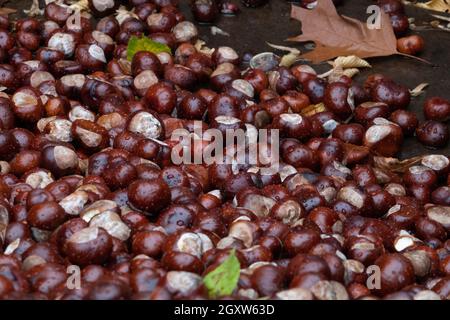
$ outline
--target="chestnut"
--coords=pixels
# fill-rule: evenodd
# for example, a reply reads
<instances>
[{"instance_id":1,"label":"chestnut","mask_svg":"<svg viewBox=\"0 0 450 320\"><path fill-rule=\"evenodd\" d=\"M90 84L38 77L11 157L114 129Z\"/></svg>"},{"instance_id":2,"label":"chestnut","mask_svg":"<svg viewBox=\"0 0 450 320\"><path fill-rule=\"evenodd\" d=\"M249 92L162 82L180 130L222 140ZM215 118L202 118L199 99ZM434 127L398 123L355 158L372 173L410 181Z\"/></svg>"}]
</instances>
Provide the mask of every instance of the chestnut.
<instances>
[{"instance_id":1,"label":"chestnut","mask_svg":"<svg viewBox=\"0 0 450 320\"><path fill-rule=\"evenodd\" d=\"M292 113L282 113L274 118L272 125L275 128L280 130L282 135L289 138L296 138L300 140L305 140L309 138L312 129L311 124L309 119L298 114Z\"/></svg>"},{"instance_id":2,"label":"chestnut","mask_svg":"<svg viewBox=\"0 0 450 320\"><path fill-rule=\"evenodd\" d=\"M114 38L117 33L119 32L120 28L120 26L118 22L114 17L110 16L106 16L106 17L101 18L98 22L95 29L106 34L112 38Z\"/></svg>"},{"instance_id":3,"label":"chestnut","mask_svg":"<svg viewBox=\"0 0 450 320\"><path fill-rule=\"evenodd\" d=\"M178 43L186 42L195 41L198 35L198 30L195 25L191 22L187 21L183 21L178 23L173 27L172 32L175 38Z\"/></svg>"},{"instance_id":4,"label":"chestnut","mask_svg":"<svg viewBox=\"0 0 450 320\"><path fill-rule=\"evenodd\" d=\"M234 64L228 62L224 62L226 63L219 64L210 76L210 81L214 89L218 91L223 91L226 85L230 82L239 78L239 72L237 68Z\"/></svg>"},{"instance_id":5,"label":"chestnut","mask_svg":"<svg viewBox=\"0 0 450 320\"><path fill-rule=\"evenodd\" d=\"M288 114L289 108L289 104L282 98L277 97L263 102L260 105L270 116L274 118L275 117L284 114ZM292 114L293 117L298 116L300 116L297 114ZM291 117L291 114L287 115Z\"/></svg>"},{"instance_id":6,"label":"chestnut","mask_svg":"<svg viewBox=\"0 0 450 320\"><path fill-rule=\"evenodd\" d=\"M7 51L11 50L14 46L15 44L15 40L11 34L6 30L0 29L0 48L6 51Z\"/></svg>"},{"instance_id":7,"label":"chestnut","mask_svg":"<svg viewBox=\"0 0 450 320\"><path fill-rule=\"evenodd\" d=\"M13 107L14 114L20 119L24 121L33 123L38 121L41 117L44 110L40 95L37 90L31 87L22 87L16 91L12 97Z\"/></svg>"},{"instance_id":8,"label":"chestnut","mask_svg":"<svg viewBox=\"0 0 450 320\"><path fill-rule=\"evenodd\" d=\"M289 280L296 276L309 272L315 272L324 275L325 277L329 277L330 271L328 266L324 259L318 256L307 254L298 253L295 257L294 256L291 260L288 265L286 275Z\"/></svg>"},{"instance_id":9,"label":"chestnut","mask_svg":"<svg viewBox=\"0 0 450 320\"><path fill-rule=\"evenodd\" d=\"M197 81L197 77L193 70L181 65L175 65L171 66L165 66L164 77L165 80L174 84L184 89L192 89L196 85Z\"/></svg>"},{"instance_id":10,"label":"chestnut","mask_svg":"<svg viewBox=\"0 0 450 320\"><path fill-rule=\"evenodd\" d=\"M278 93L282 95L286 93L287 91L296 89L297 85L297 79L291 72L288 68L284 67L280 67L276 69L269 71L267 76L269 80L269 84L271 89Z\"/></svg>"},{"instance_id":11,"label":"chestnut","mask_svg":"<svg viewBox=\"0 0 450 320\"><path fill-rule=\"evenodd\" d=\"M216 18L219 12L219 7L217 1L213 0L194 0L192 1L191 2L191 10L193 14L195 19L200 22L207 23L213 22Z\"/></svg>"},{"instance_id":12,"label":"chestnut","mask_svg":"<svg viewBox=\"0 0 450 320\"><path fill-rule=\"evenodd\" d=\"M167 206L170 202L170 190L166 183L161 179L145 180L137 180L131 183L128 188L128 197L131 204L137 208L146 212L151 213L158 213L162 209Z\"/></svg>"},{"instance_id":13,"label":"chestnut","mask_svg":"<svg viewBox=\"0 0 450 320\"><path fill-rule=\"evenodd\" d=\"M111 190L115 190L126 187L130 183L128 182L135 179L137 175L136 170L134 166L128 163L118 162L119 163L109 164L102 176L105 181L107 185Z\"/></svg>"},{"instance_id":14,"label":"chestnut","mask_svg":"<svg viewBox=\"0 0 450 320\"><path fill-rule=\"evenodd\" d=\"M244 78L243 79L249 82L253 87L256 92L256 93L260 93L262 90L267 88L269 84L269 82L267 76L264 72L264 71L257 69L250 69L244 74Z\"/></svg>"},{"instance_id":15,"label":"chestnut","mask_svg":"<svg viewBox=\"0 0 450 320\"><path fill-rule=\"evenodd\" d=\"M12 104L10 100L4 97L0 97L0 121L1 127L5 130L9 130L14 128L14 122L15 118L14 114L12 110ZM15 135L16 139L22 147L22 144L20 143L22 139L19 138L20 133L17 135ZM19 130L23 130L25 133L28 130L24 129L16 129ZM13 130L12 133L19 132Z\"/></svg>"},{"instance_id":16,"label":"chestnut","mask_svg":"<svg viewBox=\"0 0 450 320\"><path fill-rule=\"evenodd\" d=\"M449 139L450 135L448 126L441 122L433 120L428 120L418 126L416 130L416 134L417 138L420 142L426 146L436 148L444 147L447 143Z\"/></svg>"},{"instance_id":17,"label":"chestnut","mask_svg":"<svg viewBox=\"0 0 450 320\"><path fill-rule=\"evenodd\" d=\"M423 110L426 120L447 121L450 117L450 102L440 97L434 97L427 99L424 105Z\"/></svg>"},{"instance_id":18,"label":"chestnut","mask_svg":"<svg viewBox=\"0 0 450 320\"><path fill-rule=\"evenodd\" d=\"M326 84L324 80L320 78L314 78L316 77L308 79L303 85L303 91L309 98L312 104L317 104L324 100L326 88ZM344 104L345 108L346 104Z\"/></svg>"},{"instance_id":19,"label":"chestnut","mask_svg":"<svg viewBox=\"0 0 450 320\"><path fill-rule=\"evenodd\" d=\"M284 276L282 270L278 266L268 265L263 265L257 268L253 271L251 275L251 279L252 287L262 296L270 296L280 291L283 286L284 282Z\"/></svg>"},{"instance_id":20,"label":"chestnut","mask_svg":"<svg viewBox=\"0 0 450 320\"><path fill-rule=\"evenodd\" d=\"M371 94L373 101L386 103L390 108L391 112L398 109L405 109L409 105L411 97L409 90L405 87L396 83L391 80L379 80L371 89Z\"/></svg>"},{"instance_id":21,"label":"chestnut","mask_svg":"<svg viewBox=\"0 0 450 320\"><path fill-rule=\"evenodd\" d=\"M289 105L291 109L294 113L300 113L301 111L302 110L310 105L310 102L308 96L302 93L292 90L288 90L282 97Z\"/></svg>"},{"instance_id":22,"label":"chestnut","mask_svg":"<svg viewBox=\"0 0 450 320\"><path fill-rule=\"evenodd\" d=\"M416 55L422 51L423 51L424 47L424 39L419 35L412 35L410 36L405 37L398 39L397 40L397 50L402 53L412 55Z\"/></svg>"},{"instance_id":23,"label":"chestnut","mask_svg":"<svg viewBox=\"0 0 450 320\"><path fill-rule=\"evenodd\" d=\"M177 23L175 15L172 13L165 12L162 12L158 13L154 13L148 16L146 22L147 22L150 33L163 32L170 32L172 29L176 24Z\"/></svg>"},{"instance_id":24,"label":"chestnut","mask_svg":"<svg viewBox=\"0 0 450 320\"><path fill-rule=\"evenodd\" d=\"M53 201L47 201L47 202L36 204L31 207L28 214L27 220L29 224L33 227L45 230L53 230L65 221L65 213L62 207L57 203Z\"/></svg>"},{"instance_id":25,"label":"chestnut","mask_svg":"<svg viewBox=\"0 0 450 320\"><path fill-rule=\"evenodd\" d=\"M75 56L77 61L87 70L92 72L94 71L101 70L106 62L105 54L102 48L96 44L87 45L89 44L84 44L82 45L78 45L75 51Z\"/></svg>"},{"instance_id":26,"label":"chestnut","mask_svg":"<svg viewBox=\"0 0 450 320\"><path fill-rule=\"evenodd\" d=\"M131 65L131 71L135 76L145 70L151 70L156 74L160 74L162 70L161 64L157 56L151 52L145 51L140 51L135 53L132 60Z\"/></svg>"},{"instance_id":27,"label":"chestnut","mask_svg":"<svg viewBox=\"0 0 450 320\"><path fill-rule=\"evenodd\" d=\"M287 254L291 257L293 257L299 253L308 253L314 246L320 242L320 235L318 232L311 230L298 230L300 231L292 232L288 233L284 239L284 244Z\"/></svg>"},{"instance_id":28,"label":"chestnut","mask_svg":"<svg viewBox=\"0 0 450 320\"><path fill-rule=\"evenodd\" d=\"M201 120L203 117L207 108L207 104L205 103L204 99L197 94L189 94L184 97L181 102L177 107L177 114L181 117L192 120Z\"/></svg>"},{"instance_id":29,"label":"chestnut","mask_svg":"<svg viewBox=\"0 0 450 320\"><path fill-rule=\"evenodd\" d=\"M423 185L431 187L436 183L438 177L435 172L431 169L425 166L410 166L405 172L403 178L404 182L409 186L416 184L419 185Z\"/></svg>"},{"instance_id":30,"label":"chestnut","mask_svg":"<svg viewBox=\"0 0 450 320\"><path fill-rule=\"evenodd\" d=\"M446 186L442 186L440 187L435 189L431 194L431 199L433 203L440 205L450 206L450 187Z\"/></svg>"},{"instance_id":31,"label":"chestnut","mask_svg":"<svg viewBox=\"0 0 450 320\"><path fill-rule=\"evenodd\" d=\"M346 119L352 112L352 108L349 103L349 88L346 84L339 82L335 82L328 84L325 90L323 98L323 102L328 109L334 113L341 119Z\"/></svg>"},{"instance_id":32,"label":"chestnut","mask_svg":"<svg viewBox=\"0 0 450 320\"><path fill-rule=\"evenodd\" d=\"M15 77L15 71L13 66L6 64L1 64L0 67L0 85L1 85L10 89L13 89L19 85L19 81Z\"/></svg>"},{"instance_id":33,"label":"chestnut","mask_svg":"<svg viewBox=\"0 0 450 320\"><path fill-rule=\"evenodd\" d=\"M363 126L358 124L340 124L333 130L332 134L334 138L337 138L343 141L343 142L352 144L356 145L360 145L362 144L365 131Z\"/></svg>"},{"instance_id":34,"label":"chestnut","mask_svg":"<svg viewBox=\"0 0 450 320\"><path fill-rule=\"evenodd\" d=\"M79 74L83 72L83 67L80 62L76 61L68 60L59 60L54 63L51 67L54 74L60 77L67 75L75 74Z\"/></svg>"},{"instance_id":35,"label":"chestnut","mask_svg":"<svg viewBox=\"0 0 450 320\"><path fill-rule=\"evenodd\" d=\"M99 46L103 51L106 57L111 57L113 54L114 46L114 42L112 38L107 34L97 30L84 34L84 41L88 44L95 44Z\"/></svg>"},{"instance_id":36,"label":"chestnut","mask_svg":"<svg viewBox=\"0 0 450 320\"><path fill-rule=\"evenodd\" d=\"M64 250L70 261L76 264L84 266L91 264L101 264L108 259L112 249L112 238L106 231L101 228L95 227L87 227L76 232L67 239L64 244Z\"/></svg>"},{"instance_id":37,"label":"chestnut","mask_svg":"<svg viewBox=\"0 0 450 320\"><path fill-rule=\"evenodd\" d=\"M17 32L17 41L25 48L31 51L34 51L38 49L40 45L40 39L39 35L32 32L28 32L23 30L21 30Z\"/></svg>"},{"instance_id":38,"label":"chestnut","mask_svg":"<svg viewBox=\"0 0 450 320\"><path fill-rule=\"evenodd\" d=\"M373 290L378 294L384 295L400 290L408 285L414 283L414 271L413 267L411 263L407 258L400 254L395 253L393 254L385 254L379 257L374 263L380 268L381 272L381 283L380 288Z\"/></svg>"},{"instance_id":39,"label":"chestnut","mask_svg":"<svg viewBox=\"0 0 450 320\"><path fill-rule=\"evenodd\" d=\"M157 139L164 136L164 125L157 113L151 110L146 111L138 111L132 114L128 118L128 123L127 127L129 131L140 134L144 137L150 139Z\"/></svg>"},{"instance_id":40,"label":"chestnut","mask_svg":"<svg viewBox=\"0 0 450 320\"><path fill-rule=\"evenodd\" d=\"M373 121L373 125L369 128L367 130L364 136L364 145L368 147L372 150L379 154L387 157L395 155L399 150L403 139L403 133L399 125L393 123L383 118L375 118Z\"/></svg>"},{"instance_id":41,"label":"chestnut","mask_svg":"<svg viewBox=\"0 0 450 320\"><path fill-rule=\"evenodd\" d=\"M19 176L21 176L28 171L38 167L40 163L41 159L41 152L33 150L24 150L15 155L15 157L10 161L11 172Z\"/></svg>"},{"instance_id":42,"label":"chestnut","mask_svg":"<svg viewBox=\"0 0 450 320\"><path fill-rule=\"evenodd\" d=\"M76 44L77 44L75 36L71 33L59 32L54 32L48 40L47 42L47 46L52 49L58 50L64 53L64 54L66 58L70 58L74 53L76 48Z\"/></svg>"},{"instance_id":43,"label":"chestnut","mask_svg":"<svg viewBox=\"0 0 450 320\"><path fill-rule=\"evenodd\" d=\"M171 114L176 105L176 94L173 88L169 84L161 82L153 85L148 89L144 97L145 102L149 104L150 108L154 110L160 114Z\"/></svg>"},{"instance_id":44,"label":"chestnut","mask_svg":"<svg viewBox=\"0 0 450 320\"><path fill-rule=\"evenodd\" d=\"M85 148L93 151L103 149L108 145L108 134L105 128L91 121L82 119L78 119L73 122L71 126L71 130L73 138L77 141Z\"/></svg>"},{"instance_id":45,"label":"chestnut","mask_svg":"<svg viewBox=\"0 0 450 320\"><path fill-rule=\"evenodd\" d=\"M119 1L115 0L88 0L89 8L90 8L92 12L95 17L103 17L108 15L114 12L118 7L120 3Z\"/></svg>"},{"instance_id":46,"label":"chestnut","mask_svg":"<svg viewBox=\"0 0 450 320\"><path fill-rule=\"evenodd\" d=\"M419 123L419 122L415 113L409 111L403 110L396 110L390 115L389 120L395 123L400 126L405 136L406 135L412 135L417 127Z\"/></svg>"},{"instance_id":47,"label":"chestnut","mask_svg":"<svg viewBox=\"0 0 450 320\"><path fill-rule=\"evenodd\" d=\"M62 6L56 3L49 3L49 4L45 6L45 10L44 13L46 18L55 22L62 26L67 20L71 14L70 10L68 10L68 8Z\"/></svg>"},{"instance_id":48,"label":"chestnut","mask_svg":"<svg viewBox=\"0 0 450 320\"><path fill-rule=\"evenodd\" d=\"M63 146L46 146L42 151L42 166L47 169L51 171L54 175L58 177L74 173L78 167L78 157L76 153L71 149L67 147Z\"/></svg>"}]
</instances>

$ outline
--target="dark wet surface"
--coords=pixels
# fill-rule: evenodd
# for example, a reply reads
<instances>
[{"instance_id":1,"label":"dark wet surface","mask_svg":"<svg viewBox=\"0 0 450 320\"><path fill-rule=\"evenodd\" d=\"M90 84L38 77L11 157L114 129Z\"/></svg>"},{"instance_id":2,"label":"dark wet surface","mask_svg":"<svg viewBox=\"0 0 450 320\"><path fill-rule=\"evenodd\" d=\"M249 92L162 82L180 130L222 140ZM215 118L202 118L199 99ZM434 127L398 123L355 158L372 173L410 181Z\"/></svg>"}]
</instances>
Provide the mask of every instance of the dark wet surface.
<instances>
[{"instance_id":1,"label":"dark wet surface","mask_svg":"<svg viewBox=\"0 0 450 320\"><path fill-rule=\"evenodd\" d=\"M300 23L289 18L291 4L284 0L272 0L264 7L253 9L243 7L238 0L232 0L240 5L241 12L236 16L221 16L214 25L219 27L230 34L230 37L219 35L213 36L210 32L210 25L200 25L201 38L211 47L222 45L231 46L241 53L248 52L255 53L272 50L265 42L293 46L302 49L302 45L283 41L289 37L300 33ZM374 68L364 70L353 79L362 82L370 73L384 73L396 81L412 89L422 82L426 82L430 84L423 95L412 99L409 109L416 112L420 120L423 120L422 106L427 97L440 96L450 100L450 32L432 30L415 32L425 37L426 47L421 57L431 62L434 65L428 65L409 58L398 56L368 59ZM369 0L344 0L344 4L338 8L338 12L364 21L367 19L366 8L375 2ZM421 154L432 153L442 153L450 156L450 145L443 149L433 150L427 149L412 137L405 140L400 157L404 158ZM429 14L433 12L407 6L407 15L416 19L415 23L419 25L424 21L435 20ZM18 9L28 9L31 4L31 0L18 0L8 2L5 6ZM181 6L188 20L193 20L189 8L189 0L180 0ZM317 66L317 70L328 70L327 65Z\"/></svg>"}]
</instances>

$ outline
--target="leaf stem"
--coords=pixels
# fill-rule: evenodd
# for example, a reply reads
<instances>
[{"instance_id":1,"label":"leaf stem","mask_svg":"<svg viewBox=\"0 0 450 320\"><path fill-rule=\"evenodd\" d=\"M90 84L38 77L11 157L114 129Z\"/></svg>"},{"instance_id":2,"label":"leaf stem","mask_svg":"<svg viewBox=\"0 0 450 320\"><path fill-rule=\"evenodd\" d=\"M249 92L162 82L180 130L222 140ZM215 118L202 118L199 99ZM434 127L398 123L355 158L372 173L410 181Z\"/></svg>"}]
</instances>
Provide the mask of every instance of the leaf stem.
<instances>
[{"instance_id":1,"label":"leaf stem","mask_svg":"<svg viewBox=\"0 0 450 320\"><path fill-rule=\"evenodd\" d=\"M426 64L434 66L433 65L433 64L427 60L416 56L411 55L398 52L396 53L395 54L411 58L422 62Z\"/></svg>"}]
</instances>

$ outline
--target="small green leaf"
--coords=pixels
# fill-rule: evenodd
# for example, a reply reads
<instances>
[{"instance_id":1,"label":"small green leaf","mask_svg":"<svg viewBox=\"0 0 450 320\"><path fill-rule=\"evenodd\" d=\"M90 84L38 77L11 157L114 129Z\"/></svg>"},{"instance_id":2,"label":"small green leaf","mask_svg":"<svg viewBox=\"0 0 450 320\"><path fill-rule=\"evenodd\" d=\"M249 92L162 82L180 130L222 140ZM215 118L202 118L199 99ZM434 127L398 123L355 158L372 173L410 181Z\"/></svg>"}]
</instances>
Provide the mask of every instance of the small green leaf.
<instances>
[{"instance_id":1,"label":"small green leaf","mask_svg":"<svg viewBox=\"0 0 450 320\"><path fill-rule=\"evenodd\" d=\"M235 253L235 249L233 249L227 259L220 264L219 266L209 273L204 277L203 282L208 291L210 297L215 298L232 294L233 291L237 286L240 274L240 264L237 258Z\"/></svg>"},{"instance_id":2,"label":"small green leaf","mask_svg":"<svg viewBox=\"0 0 450 320\"><path fill-rule=\"evenodd\" d=\"M135 53L141 51L148 51L156 54L162 52L166 52L171 53L171 49L166 45L152 40L144 36L139 38L135 36L131 36L131 37L128 43L127 50L127 60L131 61Z\"/></svg>"}]
</instances>

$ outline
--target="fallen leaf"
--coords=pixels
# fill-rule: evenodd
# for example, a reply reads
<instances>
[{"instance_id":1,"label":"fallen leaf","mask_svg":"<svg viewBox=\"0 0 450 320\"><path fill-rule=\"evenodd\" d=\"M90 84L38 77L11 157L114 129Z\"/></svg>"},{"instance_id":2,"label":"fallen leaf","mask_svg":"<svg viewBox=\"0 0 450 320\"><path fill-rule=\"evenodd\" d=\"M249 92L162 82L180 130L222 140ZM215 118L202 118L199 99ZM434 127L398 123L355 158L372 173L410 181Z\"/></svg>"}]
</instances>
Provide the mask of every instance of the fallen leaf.
<instances>
[{"instance_id":1,"label":"fallen leaf","mask_svg":"<svg viewBox=\"0 0 450 320\"><path fill-rule=\"evenodd\" d=\"M328 82L333 82L339 80L340 77L344 75L351 78L360 72L358 68L371 67L371 66L367 61L356 56L352 55L353 56L344 56L338 57L333 61L328 61L328 63L334 67L330 70L322 74L318 75L318 77L323 78L328 78Z\"/></svg>"},{"instance_id":2,"label":"fallen leaf","mask_svg":"<svg viewBox=\"0 0 450 320\"><path fill-rule=\"evenodd\" d=\"M343 75L348 76L346 77L352 78L361 71L358 70L360 69L354 68L348 68L350 69L346 69L343 71Z\"/></svg>"},{"instance_id":3,"label":"fallen leaf","mask_svg":"<svg viewBox=\"0 0 450 320\"><path fill-rule=\"evenodd\" d=\"M370 150L368 147L355 145L347 143L344 143L344 156L341 162L345 165L350 165L358 163L361 163L361 161L367 158L370 154Z\"/></svg>"},{"instance_id":4,"label":"fallen leaf","mask_svg":"<svg viewBox=\"0 0 450 320\"><path fill-rule=\"evenodd\" d=\"M228 36L229 38L230 34L229 33L215 26L212 26L211 29L211 34L215 36L215 35L219 35Z\"/></svg>"},{"instance_id":5,"label":"fallen leaf","mask_svg":"<svg viewBox=\"0 0 450 320\"><path fill-rule=\"evenodd\" d=\"M135 36L131 36L127 46L127 60L131 61L135 53L141 51L148 51L156 54L162 52L166 52L171 53L171 49L167 45L154 41L151 39L144 36L139 38Z\"/></svg>"},{"instance_id":6,"label":"fallen leaf","mask_svg":"<svg viewBox=\"0 0 450 320\"><path fill-rule=\"evenodd\" d=\"M411 96L415 97L420 95L425 92L424 91L424 89L430 84L426 83L421 83L413 89L411 90L410 91Z\"/></svg>"},{"instance_id":7,"label":"fallen leaf","mask_svg":"<svg viewBox=\"0 0 450 320\"><path fill-rule=\"evenodd\" d=\"M393 31L389 16L381 11L381 29L369 29L366 23L355 19L344 16L338 14L332 0L319 0L315 9L311 10L301 8L296 6L292 6L291 17L302 22L302 34L287 40L301 42L310 41L314 41L316 45L314 50L301 56L317 63L340 56L349 56L353 55L363 58L381 56L389 56L398 53L396 46L396 38Z\"/></svg>"},{"instance_id":8,"label":"fallen leaf","mask_svg":"<svg viewBox=\"0 0 450 320\"><path fill-rule=\"evenodd\" d=\"M211 298L216 298L229 295L234 291L237 286L240 274L240 264L237 258L235 253L235 249L232 250L228 257L216 268L205 276L203 280L204 285L208 289L208 293Z\"/></svg>"},{"instance_id":9,"label":"fallen leaf","mask_svg":"<svg viewBox=\"0 0 450 320\"><path fill-rule=\"evenodd\" d=\"M69 6L72 10L76 12L77 11L81 12L90 11L89 7L89 3L88 0L81 0L77 1L73 1L73 3Z\"/></svg>"},{"instance_id":10,"label":"fallen leaf","mask_svg":"<svg viewBox=\"0 0 450 320\"><path fill-rule=\"evenodd\" d=\"M408 168L418 163L422 160L423 156L419 156L403 160L400 160L396 158L384 157L375 156L373 157L374 165L377 169L378 168L392 172L400 173L404 173Z\"/></svg>"},{"instance_id":11,"label":"fallen leaf","mask_svg":"<svg viewBox=\"0 0 450 320\"><path fill-rule=\"evenodd\" d=\"M371 65L365 60L353 55L349 56L342 56L338 57L333 61L328 62L334 67L340 66L341 67L345 69L350 68L365 68L363 67L371 68Z\"/></svg>"},{"instance_id":12,"label":"fallen leaf","mask_svg":"<svg viewBox=\"0 0 450 320\"><path fill-rule=\"evenodd\" d=\"M301 115L306 116L311 116L317 113L323 112L326 111L326 108L323 102L318 104L314 105L311 105L301 110Z\"/></svg>"},{"instance_id":13,"label":"fallen leaf","mask_svg":"<svg viewBox=\"0 0 450 320\"><path fill-rule=\"evenodd\" d=\"M450 28L447 27L440 24L440 21L436 20L434 20L430 22L430 26L431 25L433 29L439 29L445 31L450 32Z\"/></svg>"},{"instance_id":14,"label":"fallen leaf","mask_svg":"<svg viewBox=\"0 0 450 320\"><path fill-rule=\"evenodd\" d=\"M215 49L214 48L212 49L206 46L206 42L202 40L198 39L194 45L195 49L199 52L207 55L210 56L214 53Z\"/></svg>"},{"instance_id":15,"label":"fallen leaf","mask_svg":"<svg viewBox=\"0 0 450 320\"><path fill-rule=\"evenodd\" d=\"M134 12L134 8L130 11L128 11L126 7L121 5L116 11L115 16L116 16L116 20L119 22L120 26L123 22L124 21L129 18L138 18L137 14Z\"/></svg>"},{"instance_id":16,"label":"fallen leaf","mask_svg":"<svg viewBox=\"0 0 450 320\"><path fill-rule=\"evenodd\" d=\"M450 13L450 2L447 1L449 0L432 0L425 3L412 3L414 6L425 9L430 10L442 12Z\"/></svg>"},{"instance_id":17,"label":"fallen leaf","mask_svg":"<svg viewBox=\"0 0 450 320\"><path fill-rule=\"evenodd\" d=\"M267 42L267 43L270 47L283 51L285 51L290 52L282 57L280 62L279 65L285 67L289 67L293 65L299 58L301 53L298 49L285 46L271 44L271 43Z\"/></svg>"},{"instance_id":18,"label":"fallen leaf","mask_svg":"<svg viewBox=\"0 0 450 320\"><path fill-rule=\"evenodd\" d=\"M122 70L126 75L132 75L131 62L128 60L122 58L118 60L118 63Z\"/></svg>"},{"instance_id":19,"label":"fallen leaf","mask_svg":"<svg viewBox=\"0 0 450 320\"><path fill-rule=\"evenodd\" d=\"M11 8L3 7L1 8L0 9L0 15L7 15L13 13L15 13L17 10Z\"/></svg>"},{"instance_id":20,"label":"fallen leaf","mask_svg":"<svg viewBox=\"0 0 450 320\"><path fill-rule=\"evenodd\" d=\"M43 15L44 11L44 10L39 8L39 1L37 0L33 0L31 5L30 9L26 10L23 10L25 14L26 14L31 17L40 16L38 15Z\"/></svg>"},{"instance_id":21,"label":"fallen leaf","mask_svg":"<svg viewBox=\"0 0 450 320\"><path fill-rule=\"evenodd\" d=\"M445 21L450 22L450 17L443 16L439 15L431 14L430 15L438 19Z\"/></svg>"}]
</instances>

